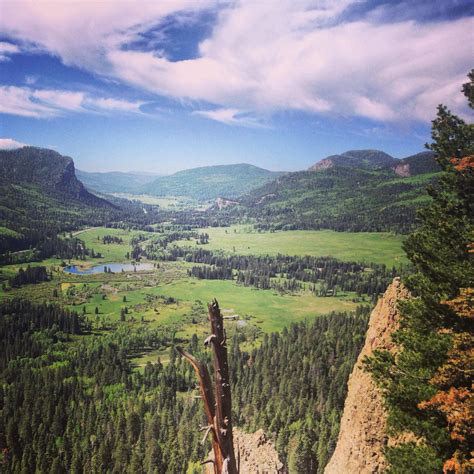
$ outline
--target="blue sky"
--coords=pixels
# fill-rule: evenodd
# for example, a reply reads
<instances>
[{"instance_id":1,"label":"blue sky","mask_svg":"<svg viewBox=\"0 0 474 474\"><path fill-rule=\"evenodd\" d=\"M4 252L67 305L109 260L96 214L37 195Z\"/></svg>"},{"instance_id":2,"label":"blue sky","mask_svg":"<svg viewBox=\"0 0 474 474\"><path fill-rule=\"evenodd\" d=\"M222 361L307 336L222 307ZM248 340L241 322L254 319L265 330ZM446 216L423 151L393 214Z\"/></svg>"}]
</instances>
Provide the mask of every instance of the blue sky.
<instances>
[{"instance_id":1,"label":"blue sky","mask_svg":"<svg viewBox=\"0 0 474 474\"><path fill-rule=\"evenodd\" d=\"M302 170L325 156L357 148L377 148L399 157L420 151L429 139L430 122L440 101L459 114L468 116L460 88L474 62L474 7L471 1L458 0L426 1L279 0L274 2L186 0L117 2L110 0L81 2L4 0L0 5L0 147L7 148L27 144L51 148L73 157L78 168L91 171L130 170L164 173L204 165L246 162L274 170Z\"/></svg>"}]
</instances>

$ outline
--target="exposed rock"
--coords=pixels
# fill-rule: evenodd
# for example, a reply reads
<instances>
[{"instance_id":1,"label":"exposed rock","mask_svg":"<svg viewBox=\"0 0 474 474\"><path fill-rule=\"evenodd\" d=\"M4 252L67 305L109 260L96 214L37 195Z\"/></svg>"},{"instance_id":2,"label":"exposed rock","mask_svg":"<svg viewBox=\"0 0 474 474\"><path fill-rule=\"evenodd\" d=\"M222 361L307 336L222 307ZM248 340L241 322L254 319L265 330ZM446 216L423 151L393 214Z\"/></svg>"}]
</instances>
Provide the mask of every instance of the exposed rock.
<instances>
[{"instance_id":1,"label":"exposed rock","mask_svg":"<svg viewBox=\"0 0 474 474\"><path fill-rule=\"evenodd\" d=\"M219 210L227 207L229 206L236 205L239 203L237 201L233 201L219 197L216 200L216 204Z\"/></svg>"},{"instance_id":2,"label":"exposed rock","mask_svg":"<svg viewBox=\"0 0 474 474\"><path fill-rule=\"evenodd\" d=\"M234 427L233 432L234 446L236 457L240 452L240 474L275 474L283 472L283 464L280 460L277 452L272 441L267 436L263 430L259 430L254 433L245 433ZM209 474L213 473L212 464L207 464L206 473ZM211 452L210 458L213 457Z\"/></svg>"},{"instance_id":3,"label":"exposed rock","mask_svg":"<svg viewBox=\"0 0 474 474\"><path fill-rule=\"evenodd\" d=\"M326 169L334 167L334 162L330 159L323 159L310 167L308 171L317 171Z\"/></svg>"},{"instance_id":4,"label":"exposed rock","mask_svg":"<svg viewBox=\"0 0 474 474\"><path fill-rule=\"evenodd\" d=\"M383 472L387 465L383 452L384 447L388 444L389 440L386 434L386 413L383 406L381 394L375 385L370 374L362 370L362 360L376 349L396 350L396 345L391 341L391 336L398 326L399 314L397 307L398 302L409 297L408 291L401 283L397 277L379 300L370 317L365 344L359 356L348 382L348 393L345 403L337 445L332 457L325 470L325 474L363 474Z\"/></svg>"},{"instance_id":5,"label":"exposed rock","mask_svg":"<svg viewBox=\"0 0 474 474\"><path fill-rule=\"evenodd\" d=\"M395 173L397 175L401 177L407 177L411 176L410 169L410 165L407 163L403 163L405 164L401 164L394 167L392 167L392 169Z\"/></svg>"}]
</instances>

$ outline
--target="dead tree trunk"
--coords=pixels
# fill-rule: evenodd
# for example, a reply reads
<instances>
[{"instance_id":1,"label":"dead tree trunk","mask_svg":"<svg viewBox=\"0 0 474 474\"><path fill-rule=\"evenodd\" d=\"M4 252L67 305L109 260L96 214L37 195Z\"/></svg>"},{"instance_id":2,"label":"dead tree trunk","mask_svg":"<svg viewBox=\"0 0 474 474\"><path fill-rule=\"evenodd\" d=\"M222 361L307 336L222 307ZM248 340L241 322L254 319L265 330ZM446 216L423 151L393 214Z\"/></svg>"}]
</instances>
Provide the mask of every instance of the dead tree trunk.
<instances>
[{"instance_id":1,"label":"dead tree trunk","mask_svg":"<svg viewBox=\"0 0 474 474\"><path fill-rule=\"evenodd\" d=\"M203 400L208 426L203 428L206 432L204 440L209 432L212 436L212 444L214 455L214 474L238 474L238 470L234 450L232 429L231 398L231 392L227 352L226 335L223 325L223 319L216 299L208 307L209 317L211 328L211 334L205 341L205 346L212 346L215 381L215 389L213 390L209 373L205 364L201 362L181 348L176 348L192 365L198 377L201 396Z\"/></svg>"}]
</instances>

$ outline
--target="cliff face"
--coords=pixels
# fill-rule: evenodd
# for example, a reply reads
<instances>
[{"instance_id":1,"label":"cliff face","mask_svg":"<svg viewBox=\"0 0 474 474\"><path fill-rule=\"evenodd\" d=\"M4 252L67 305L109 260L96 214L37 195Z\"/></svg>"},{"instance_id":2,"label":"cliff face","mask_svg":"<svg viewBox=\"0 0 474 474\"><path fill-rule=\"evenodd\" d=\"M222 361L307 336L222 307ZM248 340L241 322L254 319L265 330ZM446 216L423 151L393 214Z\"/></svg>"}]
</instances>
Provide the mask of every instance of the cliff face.
<instances>
[{"instance_id":1,"label":"cliff face","mask_svg":"<svg viewBox=\"0 0 474 474\"><path fill-rule=\"evenodd\" d=\"M362 370L362 360L367 356L371 355L375 349L395 350L395 346L391 339L391 335L398 326L399 314L397 307L398 302L409 297L409 292L396 277L379 301L371 314L365 343L356 363L348 383L348 393L345 403L337 445L332 457L325 470L325 474L357 474L380 473L387 467L382 451L389 441L386 432L386 415L382 402L382 398L370 375Z\"/></svg>"},{"instance_id":2,"label":"cliff face","mask_svg":"<svg viewBox=\"0 0 474 474\"><path fill-rule=\"evenodd\" d=\"M254 433L246 433L234 427L233 432L234 446L236 457L239 456L240 460L240 474L277 474L283 471L283 464L280 460L277 452L273 443L261 429ZM213 474L214 470L212 464L206 464L206 474ZM209 454L209 459L213 459L212 450Z\"/></svg>"},{"instance_id":3,"label":"cliff face","mask_svg":"<svg viewBox=\"0 0 474 474\"><path fill-rule=\"evenodd\" d=\"M76 176L74 163L72 158L60 155L57 151L27 146L13 150L0 150L0 183L27 185L34 185L38 187L45 193L58 195L64 199L74 199L86 204L100 207L105 206L114 207L109 203L88 192Z\"/></svg>"}]
</instances>

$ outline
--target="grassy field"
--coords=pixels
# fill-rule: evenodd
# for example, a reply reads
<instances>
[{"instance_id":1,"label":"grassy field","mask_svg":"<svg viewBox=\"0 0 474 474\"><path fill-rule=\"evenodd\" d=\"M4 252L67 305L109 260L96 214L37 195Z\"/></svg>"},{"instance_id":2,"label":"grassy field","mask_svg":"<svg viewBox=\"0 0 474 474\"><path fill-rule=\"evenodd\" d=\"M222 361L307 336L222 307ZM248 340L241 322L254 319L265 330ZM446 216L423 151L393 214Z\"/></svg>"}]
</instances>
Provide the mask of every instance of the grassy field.
<instances>
[{"instance_id":1,"label":"grassy field","mask_svg":"<svg viewBox=\"0 0 474 474\"><path fill-rule=\"evenodd\" d=\"M225 315L230 316L238 315L240 320L239 326L266 332L279 331L291 323L315 317L333 311L353 311L358 303L354 302L355 294L341 295L337 297L317 297L309 292L300 292L294 295L278 293L272 290L262 290L238 285L234 282L215 280L200 280L186 276L186 264L173 262L160 263L160 268L149 272L122 274L75 275L55 273L53 281L34 285L28 285L12 290L0 290L0 297L24 297L36 302L56 302L82 314L83 310L97 323L119 321L122 308L127 307L128 311L126 318L128 322L145 323L154 327L169 327L176 331L180 337L189 337L194 333L201 335L207 333L206 312L206 304L216 297ZM94 311L98 308L98 316Z\"/></svg>"},{"instance_id":2,"label":"grassy field","mask_svg":"<svg viewBox=\"0 0 474 474\"><path fill-rule=\"evenodd\" d=\"M403 237L389 233L360 233L338 232L328 230L314 231L257 232L253 227L241 225L227 228L206 228L201 231L209 234L209 244L205 245L206 249L213 250L220 249L238 254L249 254L258 255L267 254L274 255L278 253L292 255L331 256L342 260L385 264L390 267L408 263L402 248ZM181 241L178 245L190 245L189 241Z\"/></svg>"},{"instance_id":3,"label":"grassy field","mask_svg":"<svg viewBox=\"0 0 474 474\"><path fill-rule=\"evenodd\" d=\"M112 195L118 197L130 200L137 200L142 202L145 204L157 205L164 209L182 210L187 209L205 209L209 207L210 203L203 203L185 196L176 196L162 197L143 194L141 195L137 195L125 193L112 193Z\"/></svg>"},{"instance_id":4,"label":"grassy field","mask_svg":"<svg viewBox=\"0 0 474 474\"><path fill-rule=\"evenodd\" d=\"M37 302L55 302L88 316L97 330L104 330L120 320L121 309L127 307L126 324L162 328L175 333L178 338L187 339L193 334L203 337L209 333L206 304L217 297L224 315L237 318L225 322L230 335L237 330L244 334L243 347L248 348L261 342L262 334L280 330L292 323L313 318L334 311L352 311L361 303L368 303L368 298L362 300L352 293L340 294L336 297L318 297L307 290L292 294L241 286L229 280L201 280L187 276L187 269L192 264L184 262L159 262L159 267L149 271L111 274L78 275L63 273L58 259L50 259L30 265L44 264L53 270L53 281L11 289L0 289L0 298L22 297ZM210 236L210 243L204 247L245 254L331 255L340 259L382 263L393 265L405 262L401 248L402 238L389 234L361 233L339 233L328 231L299 231L268 233L259 233L248 226L236 226L229 228L216 228L204 229ZM130 239L140 232L105 228L90 228L76 234L88 247L102 253L103 257L78 263L87 266L110 262L122 262L126 260L126 253L131 251ZM133 361L139 367L147 362L167 353L144 353ZM123 244L102 244L102 238L105 234L123 238ZM0 270L4 278L12 277L20 265L9 265Z\"/></svg>"},{"instance_id":5,"label":"grassy field","mask_svg":"<svg viewBox=\"0 0 474 474\"><path fill-rule=\"evenodd\" d=\"M77 237L85 242L86 247L94 249L94 251L102 253L102 259L93 259L93 263L110 262L119 262L126 261L126 253L132 250L130 243L130 240L135 236L139 234L147 234L151 237L154 233L149 233L142 231L137 231L120 229L104 228L96 228L88 229L84 231L75 233ZM123 239L123 244L102 244L102 238L106 235L110 235Z\"/></svg>"},{"instance_id":6,"label":"grassy field","mask_svg":"<svg viewBox=\"0 0 474 474\"><path fill-rule=\"evenodd\" d=\"M106 275L103 282L87 283L84 289L84 283L62 283L63 297L74 293L78 295L69 307L80 312L86 307L87 314L94 315L95 308L99 308L99 317L107 317L111 321L119 320L121 309L126 306L129 310L128 319L139 321L143 320L153 326L172 325L183 334L190 335L197 330L196 323L205 321L206 303L217 298L225 315L232 316L237 315L251 325L259 328L264 332L278 331L289 324L333 311L353 311L358 304L352 301L354 294L343 295L336 297L317 297L307 291L293 295L277 293L271 290L258 290L253 288L240 286L233 282L214 280L200 280L193 278L182 277L168 283L143 286L133 290L128 282L108 281ZM166 298L174 299L166 303Z\"/></svg>"},{"instance_id":7,"label":"grassy field","mask_svg":"<svg viewBox=\"0 0 474 474\"><path fill-rule=\"evenodd\" d=\"M351 299L354 295L350 295L338 297L316 297L308 292L295 295L282 295L270 290L261 290L240 286L230 281L210 280L200 280L188 278L155 288L156 294L168 296L191 302L196 300L209 303L213 298L217 298L224 313L230 316L235 315L242 317L251 316L250 321L265 332L279 331L291 323L303 320L333 311L350 311L355 309L356 305Z\"/></svg>"}]
</instances>

